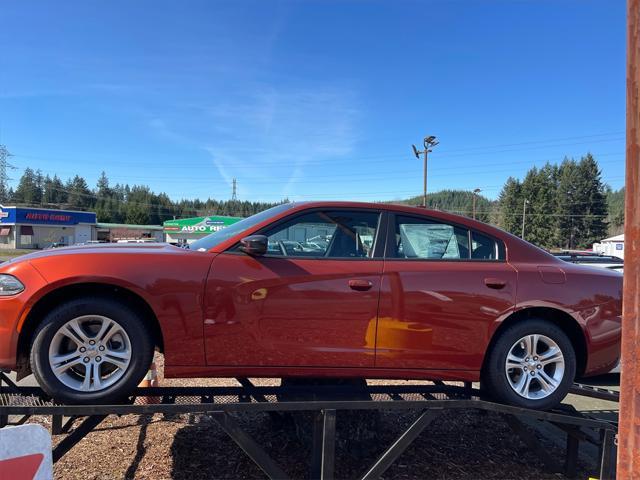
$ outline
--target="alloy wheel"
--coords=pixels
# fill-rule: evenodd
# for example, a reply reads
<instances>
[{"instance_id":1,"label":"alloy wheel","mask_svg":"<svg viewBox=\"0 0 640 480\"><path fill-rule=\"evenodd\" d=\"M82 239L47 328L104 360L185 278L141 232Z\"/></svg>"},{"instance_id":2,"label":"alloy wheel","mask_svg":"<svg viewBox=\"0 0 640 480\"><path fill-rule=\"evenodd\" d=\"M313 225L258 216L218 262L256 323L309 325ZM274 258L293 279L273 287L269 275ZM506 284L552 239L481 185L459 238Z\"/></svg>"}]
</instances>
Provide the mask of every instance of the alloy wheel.
<instances>
[{"instance_id":1,"label":"alloy wheel","mask_svg":"<svg viewBox=\"0 0 640 480\"><path fill-rule=\"evenodd\" d=\"M505 363L505 371L510 387L520 396L530 400L539 400L547 397L557 390L563 380L565 369L565 360L561 349L554 340L544 335L536 334L531 334L523 337L513 344L507 355Z\"/></svg>"},{"instance_id":2,"label":"alloy wheel","mask_svg":"<svg viewBox=\"0 0 640 480\"><path fill-rule=\"evenodd\" d=\"M123 377L131 361L132 349L129 337L121 325L114 320L100 315L85 315L71 319L58 329L50 343L48 359L51 370L58 380L71 389L81 392L94 392L106 389Z\"/></svg>"}]
</instances>

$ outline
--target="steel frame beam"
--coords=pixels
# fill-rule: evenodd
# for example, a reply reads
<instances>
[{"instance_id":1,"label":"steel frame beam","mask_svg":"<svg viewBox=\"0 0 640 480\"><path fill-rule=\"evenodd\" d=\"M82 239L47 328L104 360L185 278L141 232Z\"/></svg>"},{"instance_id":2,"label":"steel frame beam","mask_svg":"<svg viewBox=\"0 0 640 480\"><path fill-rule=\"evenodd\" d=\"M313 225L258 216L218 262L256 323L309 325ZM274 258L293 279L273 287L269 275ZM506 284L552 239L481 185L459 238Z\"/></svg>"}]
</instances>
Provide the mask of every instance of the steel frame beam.
<instances>
[{"instance_id":1,"label":"steel frame beam","mask_svg":"<svg viewBox=\"0 0 640 480\"><path fill-rule=\"evenodd\" d=\"M315 415L314 422L311 469L311 479L330 480L334 479L335 461L336 419L336 410L330 409L322 409Z\"/></svg>"},{"instance_id":2,"label":"steel frame beam","mask_svg":"<svg viewBox=\"0 0 640 480\"><path fill-rule=\"evenodd\" d=\"M272 415L284 412L301 411L315 411L311 467L311 479L333 480L335 468L336 410L417 410L421 414L363 474L363 480L379 478L415 440L426 427L445 410L467 410L471 409L499 414L530 449L535 450L553 472L564 471L568 476L575 475L580 441L595 441L581 429L591 429L600 434L601 459L601 479L614 478L615 472L615 424L586 417L569 407L557 411L545 412L498 404L479 399L478 392L467 385L460 387L443 384L408 386L378 386L354 390L362 398L363 391L371 395L385 394L390 400L347 400L350 388L255 387L248 379L240 379L242 387L158 387L138 389L126 405L58 405L50 401L38 387L18 387L0 372L0 422L12 415L23 415L21 419L11 424L23 423L30 415L52 415L53 434L67 432L78 417L87 417L57 445L53 453L54 462L58 460L97 426L110 414L131 414L144 415L158 413L198 413L211 415L225 432L269 478L287 478L287 474L251 436L247 434L230 414L234 412L265 412ZM564 469L522 423L519 418L546 421L568 433ZM268 396L290 395L293 393L319 394L316 398L331 398L332 393L341 400L300 401L280 402L269 400ZM161 404L133 404L135 397L160 397ZM216 397L236 397L234 403L216 403ZM189 403L176 403L177 397L191 398ZM402 394L409 394L421 400L406 400ZM446 396L448 400L436 399L435 395ZM71 417L63 425L63 415Z\"/></svg>"},{"instance_id":3,"label":"steel frame beam","mask_svg":"<svg viewBox=\"0 0 640 480\"><path fill-rule=\"evenodd\" d=\"M270 479L285 479L290 478L280 467L264 450L251 436L247 434L233 418L228 413L219 411L217 412L211 412L210 414L225 432Z\"/></svg>"},{"instance_id":4,"label":"steel frame beam","mask_svg":"<svg viewBox=\"0 0 640 480\"><path fill-rule=\"evenodd\" d=\"M616 433L612 430L605 430L603 433L603 439L601 449L602 450L601 459L600 480L616 480ZM633 475L627 478L634 478Z\"/></svg>"},{"instance_id":5,"label":"steel frame beam","mask_svg":"<svg viewBox=\"0 0 640 480\"><path fill-rule=\"evenodd\" d=\"M378 479L400 456L405 451L430 423L442 413L442 410L424 410L421 414L406 431L395 440L390 446L376 461L367 471L363 476L361 480L371 480Z\"/></svg>"},{"instance_id":6,"label":"steel frame beam","mask_svg":"<svg viewBox=\"0 0 640 480\"><path fill-rule=\"evenodd\" d=\"M512 431L517 434L530 450L536 453L542 461L547 467L551 473L560 473L564 471L566 472L541 444L535 436L514 414L503 415L502 416Z\"/></svg>"},{"instance_id":7,"label":"steel frame beam","mask_svg":"<svg viewBox=\"0 0 640 480\"><path fill-rule=\"evenodd\" d=\"M52 459L54 463L64 456L75 445L98 426L108 415L94 415L88 417L77 427L57 444L52 453Z\"/></svg>"}]
</instances>

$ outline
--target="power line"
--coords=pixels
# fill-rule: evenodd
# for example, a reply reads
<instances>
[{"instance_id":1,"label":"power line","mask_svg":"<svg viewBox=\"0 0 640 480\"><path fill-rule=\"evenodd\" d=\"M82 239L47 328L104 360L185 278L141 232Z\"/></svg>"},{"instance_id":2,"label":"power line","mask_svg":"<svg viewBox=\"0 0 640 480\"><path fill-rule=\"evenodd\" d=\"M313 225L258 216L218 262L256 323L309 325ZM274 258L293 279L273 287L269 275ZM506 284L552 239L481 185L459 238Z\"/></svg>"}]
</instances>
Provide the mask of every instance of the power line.
<instances>
[{"instance_id":1,"label":"power line","mask_svg":"<svg viewBox=\"0 0 640 480\"><path fill-rule=\"evenodd\" d=\"M290 183L335 184L337 179L355 179L363 181L386 180L396 179L402 180L407 178L407 174L400 171L396 168L393 172L380 172L369 175L364 175L356 173L324 175L312 175L312 179L301 177L292 177L286 180ZM490 169L485 167L504 165L504 162L489 164L484 164L476 169L471 169L459 166L447 166L436 168L434 173L430 173L429 177L439 177L450 176L452 171L462 171L466 174L480 174L484 175L513 172L513 168L499 169ZM229 185L224 179L216 182L205 178L201 175L197 177L157 176L149 176L145 175L145 179L152 180L167 180L209 184ZM523 161L509 162L509 165L517 165L534 164L542 162L552 163L550 159L541 159ZM278 180L255 180L251 184L270 185L280 185L285 182ZM48 174L62 174L75 175L77 172L63 171L57 171L38 169ZM623 151L611 153L593 154L596 158L615 155L624 155ZM598 164L618 163L618 160L599 160ZM110 178L130 178L126 175L110 175ZM327 182L319 182L314 179L327 178ZM254 167L254 171L259 172L261 167ZM397 176L389 175L396 172Z\"/></svg>"},{"instance_id":2,"label":"power line","mask_svg":"<svg viewBox=\"0 0 640 480\"><path fill-rule=\"evenodd\" d=\"M439 153L439 158L447 158L467 156L471 154L484 155L535 150L547 148L610 142L624 140L624 136L604 139L568 143L552 144L544 145L547 143L573 139L585 139L616 135L620 133L609 133L607 134L596 134L544 141L531 141L489 146L480 146L448 150ZM102 165L106 162L113 164L131 165L131 161L120 161L112 159L91 161L86 159L79 160L67 157L43 157L19 153L15 155L17 157L36 160L58 161L92 163ZM357 158L366 160L370 163L386 163L386 159L395 159L408 158L404 152L372 155ZM306 165L324 165L331 162L345 162L344 157L331 159L315 160L308 160L303 163ZM290 166L290 161L282 162L263 162L264 167L285 166ZM484 151L491 149L535 144L534 146L521 149L507 149L492 151ZM242 168L255 169L255 165L240 163L232 168ZM157 162L134 162L140 166L157 166ZM185 168L183 163L174 167L177 168Z\"/></svg>"}]
</instances>

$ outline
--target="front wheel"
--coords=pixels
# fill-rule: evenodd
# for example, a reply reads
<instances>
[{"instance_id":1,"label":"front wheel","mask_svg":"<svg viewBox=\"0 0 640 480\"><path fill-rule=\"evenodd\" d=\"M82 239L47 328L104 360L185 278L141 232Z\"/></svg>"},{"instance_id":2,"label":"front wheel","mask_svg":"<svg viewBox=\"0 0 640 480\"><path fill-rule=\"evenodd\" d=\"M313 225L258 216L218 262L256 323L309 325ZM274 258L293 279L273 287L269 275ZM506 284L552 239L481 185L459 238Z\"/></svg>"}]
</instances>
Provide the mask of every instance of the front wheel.
<instances>
[{"instance_id":1,"label":"front wheel","mask_svg":"<svg viewBox=\"0 0 640 480\"><path fill-rule=\"evenodd\" d=\"M576 369L576 356L571 342L565 333L553 323L539 319L531 319L514 325L501 332L489 354L488 360L483 373L487 393L499 401L522 407L538 409L549 409L559 404L567 394L574 380Z\"/></svg>"},{"instance_id":2,"label":"front wheel","mask_svg":"<svg viewBox=\"0 0 640 480\"><path fill-rule=\"evenodd\" d=\"M63 304L48 314L34 334L31 349L31 368L41 388L58 402L78 404L117 402L128 396L139 383L148 369L153 355L154 346L141 318L135 311L116 301L107 298L95 297L78 299Z\"/></svg>"}]
</instances>

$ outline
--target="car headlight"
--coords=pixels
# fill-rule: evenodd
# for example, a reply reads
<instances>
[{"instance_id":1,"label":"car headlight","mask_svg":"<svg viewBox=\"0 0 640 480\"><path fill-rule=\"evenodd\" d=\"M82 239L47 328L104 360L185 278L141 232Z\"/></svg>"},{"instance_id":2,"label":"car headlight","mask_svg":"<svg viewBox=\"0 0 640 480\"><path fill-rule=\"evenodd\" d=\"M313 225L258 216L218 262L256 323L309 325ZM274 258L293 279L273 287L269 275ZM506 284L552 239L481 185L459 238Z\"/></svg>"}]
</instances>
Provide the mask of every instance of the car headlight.
<instances>
[{"instance_id":1,"label":"car headlight","mask_svg":"<svg viewBox=\"0 0 640 480\"><path fill-rule=\"evenodd\" d=\"M17 278L11 275L5 274L0 274L0 296L8 296L15 295L23 291L25 287Z\"/></svg>"}]
</instances>

